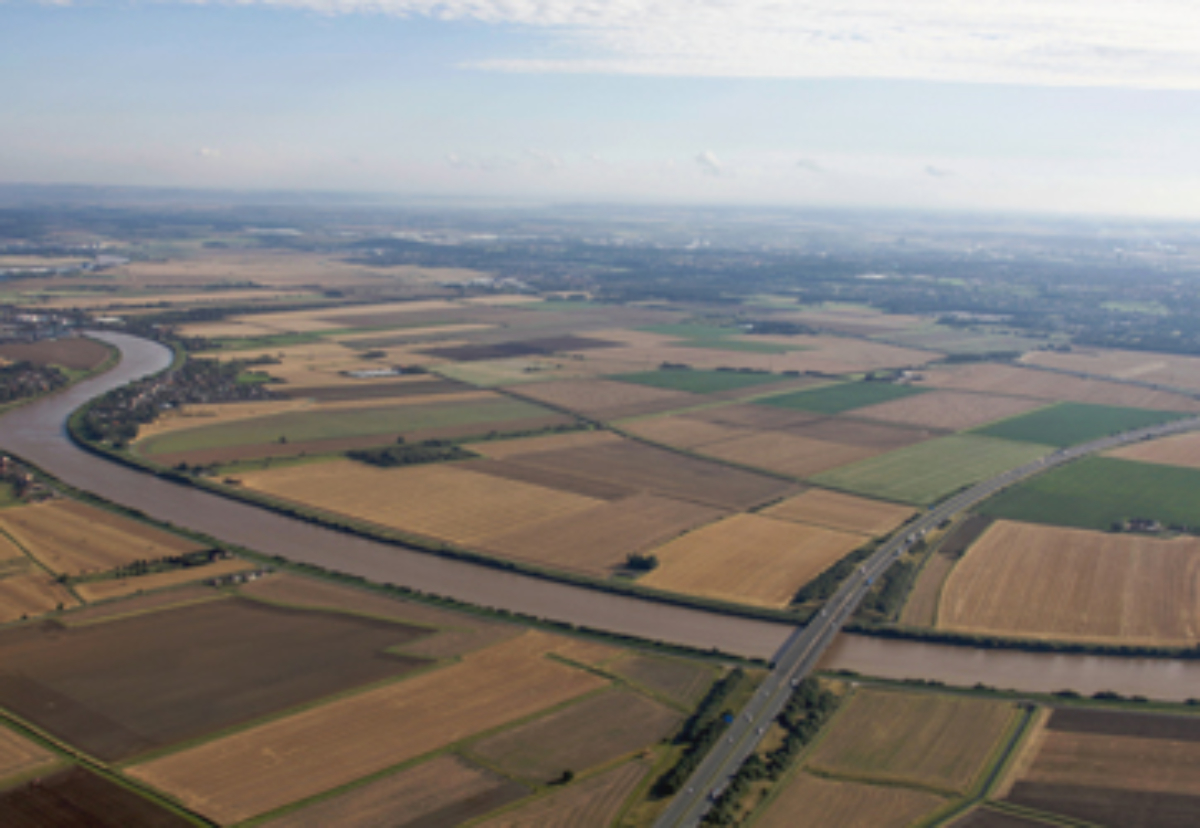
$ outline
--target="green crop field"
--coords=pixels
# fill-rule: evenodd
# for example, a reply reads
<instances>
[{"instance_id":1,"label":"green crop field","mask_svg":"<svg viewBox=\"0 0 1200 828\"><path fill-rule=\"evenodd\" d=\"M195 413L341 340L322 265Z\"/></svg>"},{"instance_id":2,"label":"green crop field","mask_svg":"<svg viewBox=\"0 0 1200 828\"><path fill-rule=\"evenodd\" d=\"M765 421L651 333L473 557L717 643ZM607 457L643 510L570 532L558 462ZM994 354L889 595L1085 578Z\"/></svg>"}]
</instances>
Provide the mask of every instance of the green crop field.
<instances>
[{"instance_id":1,"label":"green crop field","mask_svg":"<svg viewBox=\"0 0 1200 828\"><path fill-rule=\"evenodd\" d=\"M813 482L832 488L905 503L928 505L960 489L1050 453L1050 447L968 435L953 435L905 448L819 474L811 478Z\"/></svg>"},{"instance_id":2,"label":"green crop field","mask_svg":"<svg viewBox=\"0 0 1200 828\"><path fill-rule=\"evenodd\" d=\"M1200 470L1093 456L1049 472L1000 494L983 505L980 511L991 516L1023 521L1102 530L1108 530L1113 523L1131 518L1149 518L1170 525L1200 526Z\"/></svg>"},{"instance_id":3,"label":"green crop field","mask_svg":"<svg viewBox=\"0 0 1200 828\"><path fill-rule=\"evenodd\" d=\"M975 430L974 434L1004 439L1064 447L1080 444L1116 433L1176 420L1190 415L1174 412L1065 402L1007 419Z\"/></svg>"},{"instance_id":4,"label":"green crop field","mask_svg":"<svg viewBox=\"0 0 1200 828\"><path fill-rule=\"evenodd\" d=\"M784 353L806 349L798 345L787 345L776 342L742 338L745 332L738 328L699 324L668 324L651 326L639 329L648 332L662 334L679 339L682 346L720 350L765 353Z\"/></svg>"},{"instance_id":5,"label":"green crop field","mask_svg":"<svg viewBox=\"0 0 1200 828\"><path fill-rule=\"evenodd\" d=\"M759 400L759 403L778 407L830 414L836 414L871 405L918 394L925 393L926 389L883 382L869 382L864 381L838 384L809 390L804 390Z\"/></svg>"},{"instance_id":6,"label":"green crop field","mask_svg":"<svg viewBox=\"0 0 1200 828\"><path fill-rule=\"evenodd\" d=\"M662 370L610 376L609 379L667 389L701 394L733 390L760 385L766 385L780 382L789 378L774 374L708 370L666 369Z\"/></svg>"},{"instance_id":7,"label":"green crop field","mask_svg":"<svg viewBox=\"0 0 1200 828\"><path fill-rule=\"evenodd\" d=\"M143 455L153 455L278 442L281 436L292 442L367 436L440 427L479 424L484 432L488 423L551 415L546 409L521 401L503 399L464 404L415 405L324 411L299 411L167 433L147 439L138 448Z\"/></svg>"}]
</instances>

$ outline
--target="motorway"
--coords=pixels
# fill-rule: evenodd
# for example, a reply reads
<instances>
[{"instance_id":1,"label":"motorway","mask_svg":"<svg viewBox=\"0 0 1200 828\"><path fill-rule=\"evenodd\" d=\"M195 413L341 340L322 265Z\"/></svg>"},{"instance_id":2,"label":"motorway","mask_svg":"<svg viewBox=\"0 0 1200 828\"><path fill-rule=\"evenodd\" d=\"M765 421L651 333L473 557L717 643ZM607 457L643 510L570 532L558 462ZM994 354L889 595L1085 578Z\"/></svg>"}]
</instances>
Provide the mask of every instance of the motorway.
<instances>
[{"instance_id":1,"label":"motorway","mask_svg":"<svg viewBox=\"0 0 1200 828\"><path fill-rule=\"evenodd\" d=\"M766 731L786 706L793 688L811 672L847 620L853 614L874 583L901 555L930 531L962 511L1023 480L1079 458L1130 443L1200 429L1200 416L1131 431L1061 450L977 484L948 498L899 530L857 569L807 625L790 635L773 658L773 668L744 709L739 713L717 746L712 749L656 823L654 828L690 828L699 824L715 799L725 790L745 760L754 752Z\"/></svg>"}]
</instances>

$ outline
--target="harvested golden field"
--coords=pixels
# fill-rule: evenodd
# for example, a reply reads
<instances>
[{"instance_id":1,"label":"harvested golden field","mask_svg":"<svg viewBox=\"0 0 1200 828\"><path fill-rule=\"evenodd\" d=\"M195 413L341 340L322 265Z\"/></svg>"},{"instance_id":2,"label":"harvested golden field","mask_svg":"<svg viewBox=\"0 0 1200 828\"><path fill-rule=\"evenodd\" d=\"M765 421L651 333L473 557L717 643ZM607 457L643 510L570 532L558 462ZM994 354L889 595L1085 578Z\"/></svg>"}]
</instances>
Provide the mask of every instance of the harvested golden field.
<instances>
[{"instance_id":1,"label":"harvested golden field","mask_svg":"<svg viewBox=\"0 0 1200 828\"><path fill-rule=\"evenodd\" d=\"M707 444L697 450L702 454L742 465L755 467L800 478L806 477L880 454L884 449L879 449L811 439L781 432L762 432L727 441Z\"/></svg>"},{"instance_id":2,"label":"harvested golden field","mask_svg":"<svg viewBox=\"0 0 1200 828\"><path fill-rule=\"evenodd\" d=\"M901 612L900 623L909 626L935 626L938 616L938 608L944 583L957 562L957 558L937 551L928 558L910 592Z\"/></svg>"},{"instance_id":3,"label":"harvested golden field","mask_svg":"<svg viewBox=\"0 0 1200 828\"><path fill-rule=\"evenodd\" d=\"M496 817L477 824L477 828L590 828L609 825L618 815L622 807L649 769L643 762L634 761L597 775L574 783L566 788Z\"/></svg>"},{"instance_id":4,"label":"harvested golden field","mask_svg":"<svg viewBox=\"0 0 1200 828\"><path fill-rule=\"evenodd\" d=\"M55 572L73 576L104 571L139 560L152 560L204 549L198 543L73 500L55 499L41 503L4 510L0 515L0 528L8 533L42 564Z\"/></svg>"},{"instance_id":5,"label":"harvested golden field","mask_svg":"<svg viewBox=\"0 0 1200 828\"><path fill-rule=\"evenodd\" d=\"M521 385L513 392L529 399L556 407L604 419L612 419L688 407L702 402L703 398L688 393L623 382L597 379L593 380L567 380Z\"/></svg>"},{"instance_id":6,"label":"harvested golden field","mask_svg":"<svg viewBox=\"0 0 1200 828\"><path fill-rule=\"evenodd\" d=\"M74 590L85 602L93 602L126 596L141 592L156 590L235 573L255 568L255 564L237 558L213 562L205 566L191 567L137 577L108 579L77 584Z\"/></svg>"},{"instance_id":7,"label":"harvested golden field","mask_svg":"<svg viewBox=\"0 0 1200 828\"><path fill-rule=\"evenodd\" d=\"M212 404L186 405L163 413L151 423L139 426L138 433L139 441L158 435L172 432L300 410L311 407L311 403L304 400L286 399Z\"/></svg>"},{"instance_id":8,"label":"harvested golden field","mask_svg":"<svg viewBox=\"0 0 1200 828\"><path fill-rule=\"evenodd\" d=\"M185 805L220 823L236 822L325 791L558 704L604 685L602 678L545 657L559 641L553 636L529 631L518 638L466 656L461 662L267 723L128 769L129 774L176 797Z\"/></svg>"},{"instance_id":9,"label":"harvested golden field","mask_svg":"<svg viewBox=\"0 0 1200 828\"><path fill-rule=\"evenodd\" d=\"M638 581L646 586L742 603L778 607L789 604L798 589L863 543L862 536L750 514L738 514L685 535L655 550L661 565Z\"/></svg>"},{"instance_id":10,"label":"harvested golden field","mask_svg":"<svg viewBox=\"0 0 1200 828\"><path fill-rule=\"evenodd\" d=\"M755 824L756 828L892 828L904 828L913 824L918 818L931 813L945 804L946 800L933 794L899 787L869 785L823 779L804 773L799 773L786 783L786 787Z\"/></svg>"},{"instance_id":11,"label":"harvested golden field","mask_svg":"<svg viewBox=\"0 0 1200 828\"><path fill-rule=\"evenodd\" d=\"M680 448L693 448L749 435L752 431L693 418L688 416L663 416L618 423L621 429L643 439Z\"/></svg>"},{"instance_id":12,"label":"harvested golden field","mask_svg":"<svg viewBox=\"0 0 1200 828\"><path fill-rule=\"evenodd\" d=\"M485 457L496 460L502 460L523 455L543 453L565 449L590 447L622 441L619 436L609 431L593 430L543 436L483 442L471 445L471 450Z\"/></svg>"},{"instance_id":13,"label":"harvested golden field","mask_svg":"<svg viewBox=\"0 0 1200 828\"><path fill-rule=\"evenodd\" d=\"M60 608L70 608L78 603L64 587L57 583L48 575L38 572L33 572L28 574L15 574L0 579L0 623L5 623L50 612Z\"/></svg>"},{"instance_id":14,"label":"harvested golden field","mask_svg":"<svg viewBox=\"0 0 1200 828\"><path fill-rule=\"evenodd\" d=\"M1161 539L1131 534L1118 534L998 521L976 542L946 580L938 613L938 627L966 632L1161 645L1191 645L1200 639L1200 540L1192 538Z\"/></svg>"},{"instance_id":15,"label":"harvested golden field","mask_svg":"<svg viewBox=\"0 0 1200 828\"><path fill-rule=\"evenodd\" d=\"M979 392L1004 396L1031 397L1047 400L1089 403L1173 411L1193 412L1200 411L1200 402L1175 394L1097 380L1087 380L1050 372L991 363L978 363L928 370L919 384L944 389Z\"/></svg>"},{"instance_id":16,"label":"harvested golden field","mask_svg":"<svg viewBox=\"0 0 1200 828\"><path fill-rule=\"evenodd\" d=\"M704 505L647 494L636 494L623 499L598 505L590 509L539 522L487 538L482 544L484 548L499 555L606 577L624 564L628 555L641 552L668 541L690 530L726 515L726 511Z\"/></svg>"},{"instance_id":17,"label":"harvested golden field","mask_svg":"<svg viewBox=\"0 0 1200 828\"><path fill-rule=\"evenodd\" d=\"M346 460L292 467L243 475L244 486L278 497L388 527L458 543L472 543L542 521L586 511L604 501L514 481L498 481L495 477L474 473L449 464L443 464L384 469Z\"/></svg>"},{"instance_id":18,"label":"harvested golden field","mask_svg":"<svg viewBox=\"0 0 1200 828\"><path fill-rule=\"evenodd\" d=\"M595 695L530 722L482 739L470 747L471 754L507 774L546 785L559 777L568 768L577 774L608 763L652 745L668 734L682 719L681 714L636 693L620 690Z\"/></svg>"},{"instance_id":19,"label":"harvested golden field","mask_svg":"<svg viewBox=\"0 0 1200 828\"><path fill-rule=\"evenodd\" d=\"M285 606L329 610L390 620L435 629L436 633L405 644L402 649L405 654L437 659L456 657L515 637L523 632L523 628L463 613L442 609L423 603L391 597L370 590L335 584L322 580L277 573L239 587L239 594L252 599Z\"/></svg>"},{"instance_id":20,"label":"harvested golden field","mask_svg":"<svg viewBox=\"0 0 1200 828\"><path fill-rule=\"evenodd\" d=\"M48 750L6 728L0 727L0 779L24 773L56 762L58 757Z\"/></svg>"},{"instance_id":21,"label":"harvested golden field","mask_svg":"<svg viewBox=\"0 0 1200 828\"><path fill-rule=\"evenodd\" d=\"M1128 460L1200 469L1200 432L1192 432L1149 441L1135 443L1108 453L1107 456Z\"/></svg>"},{"instance_id":22,"label":"harvested golden field","mask_svg":"<svg viewBox=\"0 0 1200 828\"><path fill-rule=\"evenodd\" d=\"M840 711L808 761L808 766L818 771L889 782L907 783L960 793L969 788L1015 716L1014 704L970 697L870 689L859 690Z\"/></svg>"},{"instance_id":23,"label":"harvested golden field","mask_svg":"<svg viewBox=\"0 0 1200 828\"><path fill-rule=\"evenodd\" d=\"M1034 351L1023 356L1020 361L1029 365L1042 366L1127 380L1134 380L1196 391L1200 389L1200 358L1160 353L1101 349L1088 349L1073 347L1069 353L1046 351Z\"/></svg>"},{"instance_id":24,"label":"harvested golden field","mask_svg":"<svg viewBox=\"0 0 1200 828\"><path fill-rule=\"evenodd\" d=\"M839 530L874 536L886 534L901 524L913 514L913 509L900 505L827 490L814 488L766 509L761 514L774 518L816 525Z\"/></svg>"},{"instance_id":25,"label":"harvested golden field","mask_svg":"<svg viewBox=\"0 0 1200 828\"><path fill-rule=\"evenodd\" d=\"M957 431L1027 412L1045 403L1034 399L952 391L934 391L857 409L854 413L855 417L924 427Z\"/></svg>"},{"instance_id":26,"label":"harvested golden field","mask_svg":"<svg viewBox=\"0 0 1200 828\"><path fill-rule=\"evenodd\" d=\"M361 787L266 822L272 828L395 828L398 815L408 824L455 825L480 816L525 796L528 789L490 771L470 765L455 756L443 755L406 770L395 773Z\"/></svg>"}]
</instances>

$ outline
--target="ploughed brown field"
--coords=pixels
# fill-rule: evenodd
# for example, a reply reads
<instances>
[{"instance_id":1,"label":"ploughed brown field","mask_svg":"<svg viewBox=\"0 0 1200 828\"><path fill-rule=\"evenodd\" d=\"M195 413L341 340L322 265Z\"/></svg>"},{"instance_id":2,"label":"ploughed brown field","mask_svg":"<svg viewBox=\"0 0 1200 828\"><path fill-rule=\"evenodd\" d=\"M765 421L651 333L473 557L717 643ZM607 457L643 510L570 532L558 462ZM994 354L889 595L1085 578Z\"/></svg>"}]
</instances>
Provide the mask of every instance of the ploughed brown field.
<instances>
[{"instance_id":1,"label":"ploughed brown field","mask_svg":"<svg viewBox=\"0 0 1200 828\"><path fill-rule=\"evenodd\" d=\"M1031 766L1013 786L1005 801L1113 828L1180 828L1200 824L1200 719L1115 711L1056 709L1045 726Z\"/></svg>"},{"instance_id":2,"label":"ploughed brown field","mask_svg":"<svg viewBox=\"0 0 1200 828\"><path fill-rule=\"evenodd\" d=\"M618 501L600 504L585 511L554 518L490 537L479 545L486 550L504 557L524 560L555 568L568 569L605 577L625 564L628 555L643 552L695 528L723 517L727 512L709 506L647 494L637 494Z\"/></svg>"},{"instance_id":3,"label":"ploughed brown field","mask_svg":"<svg viewBox=\"0 0 1200 828\"><path fill-rule=\"evenodd\" d=\"M581 476L568 471L536 468L502 460L483 459L462 464L462 468L478 473L490 475L502 480L513 480L608 501L620 501L634 494L636 490L618 483Z\"/></svg>"},{"instance_id":4,"label":"ploughed brown field","mask_svg":"<svg viewBox=\"0 0 1200 828\"><path fill-rule=\"evenodd\" d=\"M386 655L385 650L427 634L416 627L347 616L277 608L237 599L201 603L99 623L65 628L52 622L0 632L0 704L61 739L105 760L115 760L244 722L344 690L401 675L428 663L420 658Z\"/></svg>"},{"instance_id":5,"label":"ploughed brown field","mask_svg":"<svg viewBox=\"0 0 1200 828\"><path fill-rule=\"evenodd\" d=\"M877 452L890 451L919 443L939 436L941 432L929 429L870 422L846 416L833 416L813 420L790 426L783 430L800 437L877 450Z\"/></svg>"},{"instance_id":6,"label":"ploughed brown field","mask_svg":"<svg viewBox=\"0 0 1200 828\"><path fill-rule=\"evenodd\" d=\"M609 691L583 700L538 719L476 742L469 749L471 754L511 775L543 784L552 782L568 769L577 774L651 745L662 738L676 726L682 717L679 713L635 693L626 691Z\"/></svg>"},{"instance_id":7,"label":"ploughed brown field","mask_svg":"<svg viewBox=\"0 0 1200 828\"><path fill-rule=\"evenodd\" d=\"M385 398L389 400L472 393L476 390L471 386L451 380L434 377L407 382L362 380L358 382L298 389L289 389L286 385L273 389L284 396L309 399L324 403Z\"/></svg>"},{"instance_id":8,"label":"ploughed brown field","mask_svg":"<svg viewBox=\"0 0 1200 828\"><path fill-rule=\"evenodd\" d=\"M940 598L945 581L966 550L983 534L993 521L989 516L969 515L949 532L923 566L902 611L900 620L902 624L916 626L933 626L937 621Z\"/></svg>"},{"instance_id":9,"label":"ploughed brown field","mask_svg":"<svg viewBox=\"0 0 1200 828\"><path fill-rule=\"evenodd\" d=\"M0 357L15 362L26 361L41 365L56 365L75 370L90 370L96 368L106 360L110 352L109 347L94 340L81 337L71 337L55 340L44 340L32 343L7 343L0 346Z\"/></svg>"},{"instance_id":10,"label":"ploughed brown field","mask_svg":"<svg viewBox=\"0 0 1200 828\"><path fill-rule=\"evenodd\" d=\"M724 600L774 607L787 606L801 586L863 543L862 536L749 514L738 514L685 535L654 551L661 564L638 582L648 586Z\"/></svg>"},{"instance_id":11,"label":"ploughed brown field","mask_svg":"<svg viewBox=\"0 0 1200 828\"><path fill-rule=\"evenodd\" d=\"M1030 411L1045 404L1035 399L953 391L934 391L857 409L854 413L856 417L954 431L969 428Z\"/></svg>"},{"instance_id":12,"label":"ploughed brown field","mask_svg":"<svg viewBox=\"0 0 1200 828\"><path fill-rule=\"evenodd\" d=\"M57 573L72 575L104 571L139 560L152 560L204 549L202 545L190 540L77 501L62 499L52 500L0 511L0 526L45 566Z\"/></svg>"},{"instance_id":13,"label":"ploughed brown field","mask_svg":"<svg viewBox=\"0 0 1200 828\"><path fill-rule=\"evenodd\" d=\"M529 789L491 771L472 765L457 757L443 755L331 798L265 823L272 828L418 828L457 825L488 813L525 796Z\"/></svg>"},{"instance_id":14,"label":"ploughed brown field","mask_svg":"<svg viewBox=\"0 0 1200 828\"><path fill-rule=\"evenodd\" d=\"M585 447L513 457L509 462L528 467L563 472L625 486L681 500L687 500L721 508L744 509L757 506L796 491L794 485L782 480L726 466L629 441L620 441Z\"/></svg>"},{"instance_id":15,"label":"ploughed brown field","mask_svg":"<svg viewBox=\"0 0 1200 828\"><path fill-rule=\"evenodd\" d=\"M766 509L761 514L771 517L873 536L885 534L893 530L913 514L913 510L908 507L828 490L814 488Z\"/></svg>"},{"instance_id":16,"label":"ploughed brown field","mask_svg":"<svg viewBox=\"0 0 1200 828\"><path fill-rule=\"evenodd\" d=\"M946 803L945 799L930 793L900 787L871 785L823 779L806 773L799 773L786 783L786 787L754 824L761 828L906 828L920 817L931 813Z\"/></svg>"},{"instance_id":17,"label":"ploughed brown field","mask_svg":"<svg viewBox=\"0 0 1200 828\"><path fill-rule=\"evenodd\" d=\"M741 465L754 467L799 478L803 478L834 468L874 456L884 450L805 438L782 432L761 432L726 441L707 444L695 450L705 455Z\"/></svg>"},{"instance_id":18,"label":"ploughed brown field","mask_svg":"<svg viewBox=\"0 0 1200 828\"><path fill-rule=\"evenodd\" d=\"M802 411L755 404L731 404L696 410L681 416L694 420L733 428L770 430L790 428L821 419L827 419L823 415Z\"/></svg>"},{"instance_id":19,"label":"ploughed brown field","mask_svg":"<svg viewBox=\"0 0 1200 828\"><path fill-rule=\"evenodd\" d=\"M610 380L568 380L526 384L511 390L523 397L556 407L603 419L615 419L656 413L703 403L705 398L690 393Z\"/></svg>"},{"instance_id":20,"label":"ploughed brown field","mask_svg":"<svg viewBox=\"0 0 1200 828\"><path fill-rule=\"evenodd\" d=\"M577 431L558 434L484 442L472 444L471 450L487 458L500 461L524 455L537 454L568 449L582 448L623 442L622 438L610 431L594 430L590 431Z\"/></svg>"},{"instance_id":21,"label":"ploughed brown field","mask_svg":"<svg viewBox=\"0 0 1200 828\"><path fill-rule=\"evenodd\" d=\"M807 763L809 767L829 773L926 786L948 792L965 792L981 771L993 749L1013 719L1015 710L1013 704L967 697L868 689L857 691L845 708L840 711Z\"/></svg>"},{"instance_id":22,"label":"ploughed brown field","mask_svg":"<svg viewBox=\"0 0 1200 828\"><path fill-rule=\"evenodd\" d=\"M128 769L131 775L169 793L189 807L219 822L236 822L324 792L491 729L544 710L603 686L603 678L546 657L563 639L530 631L522 636L464 657L460 662L287 716Z\"/></svg>"},{"instance_id":23,"label":"ploughed brown field","mask_svg":"<svg viewBox=\"0 0 1200 828\"><path fill-rule=\"evenodd\" d=\"M643 762L633 761L576 783L565 789L478 824L480 828L548 828L552 826L602 826L610 824L649 769Z\"/></svg>"},{"instance_id":24,"label":"ploughed brown field","mask_svg":"<svg viewBox=\"0 0 1200 828\"><path fill-rule=\"evenodd\" d=\"M754 431L748 428L743 428L711 422L684 415L655 417L627 421L617 424L622 430L646 440L680 448L696 448L709 444L732 440L736 438L752 435Z\"/></svg>"},{"instance_id":25,"label":"ploughed brown field","mask_svg":"<svg viewBox=\"0 0 1200 828\"><path fill-rule=\"evenodd\" d=\"M712 669L699 664L668 658L631 654L605 666L609 671L625 678L640 686L687 705L696 703L712 683L715 677Z\"/></svg>"},{"instance_id":26,"label":"ploughed brown field","mask_svg":"<svg viewBox=\"0 0 1200 828\"><path fill-rule=\"evenodd\" d=\"M988 393L1005 396L1032 397L1045 400L1068 401L1161 410L1191 412L1200 411L1200 403L1182 395L1097 380L1082 379L1051 372L990 363L981 363L956 366L952 368L927 371L921 384L937 388Z\"/></svg>"},{"instance_id":27,"label":"ploughed brown field","mask_svg":"<svg viewBox=\"0 0 1200 828\"><path fill-rule=\"evenodd\" d=\"M121 786L76 766L46 778L32 781L13 789L0 793L0 824L8 828L149 828L187 828L191 822L143 798Z\"/></svg>"},{"instance_id":28,"label":"ploughed brown field","mask_svg":"<svg viewBox=\"0 0 1200 828\"><path fill-rule=\"evenodd\" d=\"M1200 637L1200 541L1193 538L1160 539L1132 534L1118 534L998 521L980 538L951 573L944 586L938 614L938 627L990 634L1125 642L1159 645L1194 644Z\"/></svg>"},{"instance_id":29,"label":"ploughed brown field","mask_svg":"<svg viewBox=\"0 0 1200 828\"><path fill-rule=\"evenodd\" d=\"M984 808L975 808L966 815L950 824L952 828L1045 828L1053 824L1042 821Z\"/></svg>"},{"instance_id":30,"label":"ploughed brown field","mask_svg":"<svg viewBox=\"0 0 1200 828\"><path fill-rule=\"evenodd\" d=\"M476 361L590 350L600 348L618 347L619 343L594 338L566 335L560 336L481 344L426 349L422 352L427 355L455 361Z\"/></svg>"}]
</instances>

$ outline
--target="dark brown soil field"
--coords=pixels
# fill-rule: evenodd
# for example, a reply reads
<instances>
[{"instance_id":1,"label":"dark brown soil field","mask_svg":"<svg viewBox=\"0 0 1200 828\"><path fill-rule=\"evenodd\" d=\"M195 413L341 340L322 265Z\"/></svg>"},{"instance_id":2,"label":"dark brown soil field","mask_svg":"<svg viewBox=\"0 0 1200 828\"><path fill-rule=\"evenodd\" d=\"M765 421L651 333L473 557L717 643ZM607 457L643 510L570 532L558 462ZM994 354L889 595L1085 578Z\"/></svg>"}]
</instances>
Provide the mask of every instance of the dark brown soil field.
<instances>
[{"instance_id":1,"label":"dark brown soil field","mask_svg":"<svg viewBox=\"0 0 1200 828\"><path fill-rule=\"evenodd\" d=\"M273 390L285 397L311 399L321 402L343 401L365 399L394 398L405 398L417 396L438 395L477 390L472 386L447 379L430 379L413 382L402 382L382 383L365 381L361 384L339 385L294 389L290 389L286 386L271 386Z\"/></svg>"},{"instance_id":2,"label":"dark brown soil field","mask_svg":"<svg viewBox=\"0 0 1200 828\"><path fill-rule=\"evenodd\" d=\"M953 558L961 557L990 526L994 520L990 517L981 515L971 515L955 527L943 541L939 547L938 554Z\"/></svg>"},{"instance_id":3,"label":"dark brown soil field","mask_svg":"<svg viewBox=\"0 0 1200 828\"><path fill-rule=\"evenodd\" d=\"M731 404L690 412L682 416L693 419L729 426L759 429L786 429L825 418L821 415L800 411L750 404Z\"/></svg>"},{"instance_id":4,"label":"dark brown soil field","mask_svg":"<svg viewBox=\"0 0 1200 828\"><path fill-rule=\"evenodd\" d=\"M1063 708L1055 710L1046 726L1048 730L1136 738L1194 742L1200 741L1200 718L1077 709Z\"/></svg>"},{"instance_id":5,"label":"dark brown soil field","mask_svg":"<svg viewBox=\"0 0 1200 828\"><path fill-rule=\"evenodd\" d=\"M621 343L591 338L566 335L554 337L475 345L468 345L440 348L432 348L419 352L425 355L462 362L544 355L565 352L615 347Z\"/></svg>"},{"instance_id":6,"label":"dark brown soil field","mask_svg":"<svg viewBox=\"0 0 1200 828\"><path fill-rule=\"evenodd\" d=\"M67 628L51 623L0 632L0 703L58 737L105 760L115 760L243 722L354 687L405 674L428 663L422 659L389 655L382 651L428 634L420 628L342 615L275 608L238 598L177 608L81 627Z\"/></svg>"},{"instance_id":7,"label":"dark brown soil field","mask_svg":"<svg viewBox=\"0 0 1200 828\"><path fill-rule=\"evenodd\" d=\"M510 773L538 782L547 783L559 777L564 770L573 770L576 774L652 744L660 739L679 722L680 714L634 693L618 691L597 695L542 718L477 742L470 749L474 754Z\"/></svg>"},{"instance_id":8,"label":"dark brown soil field","mask_svg":"<svg viewBox=\"0 0 1200 828\"><path fill-rule=\"evenodd\" d=\"M627 441L582 448L561 450L514 458L511 462L534 468L568 472L620 485L624 485L676 498L729 508L746 509L797 491L798 487L781 480Z\"/></svg>"},{"instance_id":9,"label":"dark brown soil field","mask_svg":"<svg viewBox=\"0 0 1200 828\"><path fill-rule=\"evenodd\" d=\"M1200 824L1200 796L1155 792L1136 791L1097 787L1024 782L1017 782L1006 801L1019 805L1086 821L1098 825L1114 828L1194 828Z\"/></svg>"},{"instance_id":10,"label":"dark brown soil field","mask_svg":"<svg viewBox=\"0 0 1200 828\"><path fill-rule=\"evenodd\" d=\"M782 429L795 435L812 439L886 450L893 450L931 439L945 433L933 430L882 425L841 417L831 417Z\"/></svg>"},{"instance_id":11,"label":"dark brown soil field","mask_svg":"<svg viewBox=\"0 0 1200 828\"><path fill-rule=\"evenodd\" d=\"M610 501L618 500L633 494L635 490L619 484L583 477L563 471L557 471L528 467L505 461L485 459L468 463L463 466L470 470L503 479L515 480Z\"/></svg>"},{"instance_id":12,"label":"dark brown soil field","mask_svg":"<svg viewBox=\"0 0 1200 828\"><path fill-rule=\"evenodd\" d=\"M422 429L407 432L310 441L292 441L286 444L269 443L159 454L154 456L153 461L161 466L174 466L181 462L193 465L219 464L270 457L291 457L305 455L330 454L394 444L397 437L402 436L410 443L430 439L454 439L493 433L500 435L537 431L541 429L574 424L576 420L566 415L549 415L505 421L500 423L471 424Z\"/></svg>"},{"instance_id":13,"label":"dark brown soil field","mask_svg":"<svg viewBox=\"0 0 1200 828\"><path fill-rule=\"evenodd\" d=\"M192 823L120 786L80 768L74 768L47 778L33 781L0 794L0 824L7 828L186 828Z\"/></svg>"},{"instance_id":14,"label":"dark brown soil field","mask_svg":"<svg viewBox=\"0 0 1200 828\"><path fill-rule=\"evenodd\" d=\"M54 340L46 340L33 343L11 343L0 345L0 356L13 361L27 361L41 365L53 364L76 370L89 370L98 366L107 358L109 351L107 347L93 340L79 337Z\"/></svg>"},{"instance_id":15,"label":"dark brown soil field","mask_svg":"<svg viewBox=\"0 0 1200 828\"><path fill-rule=\"evenodd\" d=\"M964 817L952 823L952 828L1047 828L1052 824L1001 812L979 808L970 812Z\"/></svg>"},{"instance_id":16,"label":"dark brown soil field","mask_svg":"<svg viewBox=\"0 0 1200 828\"><path fill-rule=\"evenodd\" d=\"M609 667L608 669L644 687L686 704L695 704L713 682L715 675L711 669L698 664L651 656L632 655Z\"/></svg>"}]
</instances>

